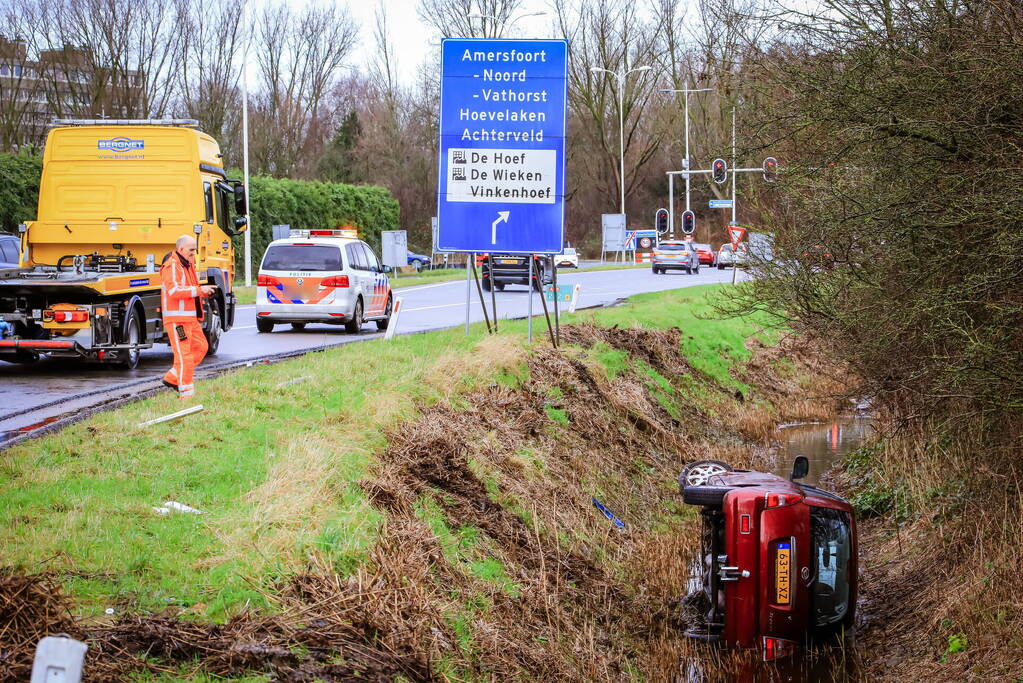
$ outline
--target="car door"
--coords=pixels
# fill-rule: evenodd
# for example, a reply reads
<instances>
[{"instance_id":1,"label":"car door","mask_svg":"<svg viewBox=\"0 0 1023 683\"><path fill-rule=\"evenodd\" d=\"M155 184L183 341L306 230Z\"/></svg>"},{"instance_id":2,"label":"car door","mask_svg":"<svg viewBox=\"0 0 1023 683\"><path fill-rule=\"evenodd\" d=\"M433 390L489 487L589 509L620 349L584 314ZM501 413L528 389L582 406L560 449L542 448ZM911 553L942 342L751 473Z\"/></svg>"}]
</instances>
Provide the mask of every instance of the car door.
<instances>
[{"instance_id":1,"label":"car door","mask_svg":"<svg viewBox=\"0 0 1023 683\"><path fill-rule=\"evenodd\" d=\"M367 280L366 287L366 307L367 315L372 316L382 315L386 306L386 278L380 271L380 265L372 249L366 243L361 243L365 255L367 266L366 276Z\"/></svg>"}]
</instances>

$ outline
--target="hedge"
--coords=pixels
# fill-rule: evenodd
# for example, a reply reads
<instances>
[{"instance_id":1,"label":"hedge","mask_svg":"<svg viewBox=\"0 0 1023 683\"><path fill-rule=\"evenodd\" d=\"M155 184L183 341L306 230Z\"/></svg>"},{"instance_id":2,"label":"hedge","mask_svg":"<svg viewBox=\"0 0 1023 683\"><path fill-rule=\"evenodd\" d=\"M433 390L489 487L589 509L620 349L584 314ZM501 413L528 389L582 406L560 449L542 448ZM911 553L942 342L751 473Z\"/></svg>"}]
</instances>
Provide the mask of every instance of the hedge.
<instances>
[{"instance_id":1,"label":"hedge","mask_svg":"<svg viewBox=\"0 0 1023 683\"><path fill-rule=\"evenodd\" d=\"M0 154L0 232L16 233L18 223L34 219L36 215L42 162L41 157L29 154Z\"/></svg>"},{"instance_id":2,"label":"hedge","mask_svg":"<svg viewBox=\"0 0 1023 683\"><path fill-rule=\"evenodd\" d=\"M384 188L372 186L356 186L315 181L302 181L264 177L251 177L250 181L253 260L257 264L271 238L271 225L288 224L297 229L314 228L333 228L351 224L359 229L360 236L380 252L380 231L397 229L399 222L399 206L397 200ZM0 154L0 231L16 232L18 222L33 219L36 214L42 158L36 156ZM243 266L242 239L235 239L237 265ZM230 177L241 177L241 173L235 170Z\"/></svg>"}]
</instances>

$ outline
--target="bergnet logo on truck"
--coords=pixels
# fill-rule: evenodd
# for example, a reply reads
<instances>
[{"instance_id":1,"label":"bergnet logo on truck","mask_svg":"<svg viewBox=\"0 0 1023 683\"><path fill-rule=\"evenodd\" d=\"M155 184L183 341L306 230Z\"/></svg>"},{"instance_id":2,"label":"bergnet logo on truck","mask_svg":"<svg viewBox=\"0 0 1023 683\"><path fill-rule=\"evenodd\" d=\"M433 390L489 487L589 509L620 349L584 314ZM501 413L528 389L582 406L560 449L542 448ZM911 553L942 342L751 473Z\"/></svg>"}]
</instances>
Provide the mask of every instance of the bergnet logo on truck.
<instances>
[{"instance_id":1,"label":"bergnet logo on truck","mask_svg":"<svg viewBox=\"0 0 1023 683\"><path fill-rule=\"evenodd\" d=\"M194 235L197 242L196 267L200 283L213 285L217 291L206 300L204 330L213 355L223 332L231 328L235 314L233 237L246 230L246 200L241 182L227 178L217 141L196 129L195 120L103 121L59 121L46 138L37 219L19 226L22 240L19 268L0 272L0 354L0 360L31 363L44 353L136 367L140 350L167 341L161 320L159 267L182 234Z\"/></svg>"}]
</instances>

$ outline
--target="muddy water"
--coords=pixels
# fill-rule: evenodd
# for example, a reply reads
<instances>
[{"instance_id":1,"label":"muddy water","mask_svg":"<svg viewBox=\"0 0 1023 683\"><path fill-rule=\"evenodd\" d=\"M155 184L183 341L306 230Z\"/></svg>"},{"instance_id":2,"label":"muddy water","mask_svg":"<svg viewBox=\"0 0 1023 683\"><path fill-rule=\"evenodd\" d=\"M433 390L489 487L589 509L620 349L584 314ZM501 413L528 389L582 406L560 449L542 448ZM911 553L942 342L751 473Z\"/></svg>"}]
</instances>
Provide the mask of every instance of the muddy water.
<instances>
[{"instance_id":1,"label":"muddy water","mask_svg":"<svg viewBox=\"0 0 1023 683\"><path fill-rule=\"evenodd\" d=\"M679 679L693 683L710 683L714 681L741 683L761 681L803 683L830 681L846 683L858 680L853 653L840 647L819 647L812 650L805 650L791 658L768 664L757 662L754 653L732 660L728 673L723 672L716 666L705 666L702 661L688 660L681 665ZM774 453L773 462L764 468L786 478L791 472L792 460L802 454L810 460L810 471L804 482L817 486L821 478L831 469L839 464L845 455L859 447L874 434L871 418L861 414L852 414L839 417L826 422L783 425L779 427L776 436L779 445ZM699 590L702 585L702 566L699 558L693 558L689 590Z\"/></svg>"},{"instance_id":2,"label":"muddy water","mask_svg":"<svg viewBox=\"0 0 1023 683\"><path fill-rule=\"evenodd\" d=\"M774 473L786 477L790 474L793 459L800 455L806 456L810 462L809 474L804 481L811 485L818 485L820 477L840 462L845 455L861 446L873 433L872 422L869 417L861 415L846 415L821 423L804 423L780 426L777 433L780 448L775 459Z\"/></svg>"}]
</instances>

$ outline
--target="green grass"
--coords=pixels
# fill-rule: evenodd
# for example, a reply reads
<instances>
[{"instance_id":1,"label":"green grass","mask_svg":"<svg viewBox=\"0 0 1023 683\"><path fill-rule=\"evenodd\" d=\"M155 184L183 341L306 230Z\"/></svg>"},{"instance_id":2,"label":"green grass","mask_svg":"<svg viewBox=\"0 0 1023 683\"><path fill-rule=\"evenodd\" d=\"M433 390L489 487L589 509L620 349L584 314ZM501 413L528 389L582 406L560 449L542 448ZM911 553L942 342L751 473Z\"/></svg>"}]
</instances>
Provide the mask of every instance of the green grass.
<instances>
[{"instance_id":1,"label":"green grass","mask_svg":"<svg viewBox=\"0 0 1023 683\"><path fill-rule=\"evenodd\" d=\"M192 607L192 612L221 621L248 605L265 605L262 590L304 566L310 554L318 554L344 575L364 563L377 538L384 517L367 502L359 486L386 445L385 430L415 415L417 405L459 400L458 393L499 380L511 387L528 380L528 369L518 356L496 361L486 356L483 327L476 325L467 339L461 328L352 344L273 365L241 369L197 385L197 400L206 410L183 420L140 429L135 424L182 408L170 392L94 417L56 433L13 447L0 456L0 554L4 564L31 573L52 569L61 575L81 614L100 615L107 606L118 611L158 610L169 604ZM724 383L731 382L729 367L749 357L742 344L758 330L754 320L712 320L711 295L729 288L709 286L637 296L626 306L580 312L564 320L649 328L682 327L684 349L693 364ZM463 570L509 595L518 589L470 529L448 530L448 551ZM502 321L503 344L525 346L525 321ZM606 350L596 354L611 374L625 372L632 364L621 352ZM172 499L201 509L202 515L158 514L152 508ZM552 393L547 413L555 430L569 421ZM533 476L543 476L544 462L541 454L521 452ZM659 376L646 375L666 401L672 398ZM452 385L449 368L459 368L458 382ZM310 380L280 386L286 380L304 376ZM440 374L437 359L449 363Z\"/></svg>"}]
</instances>

